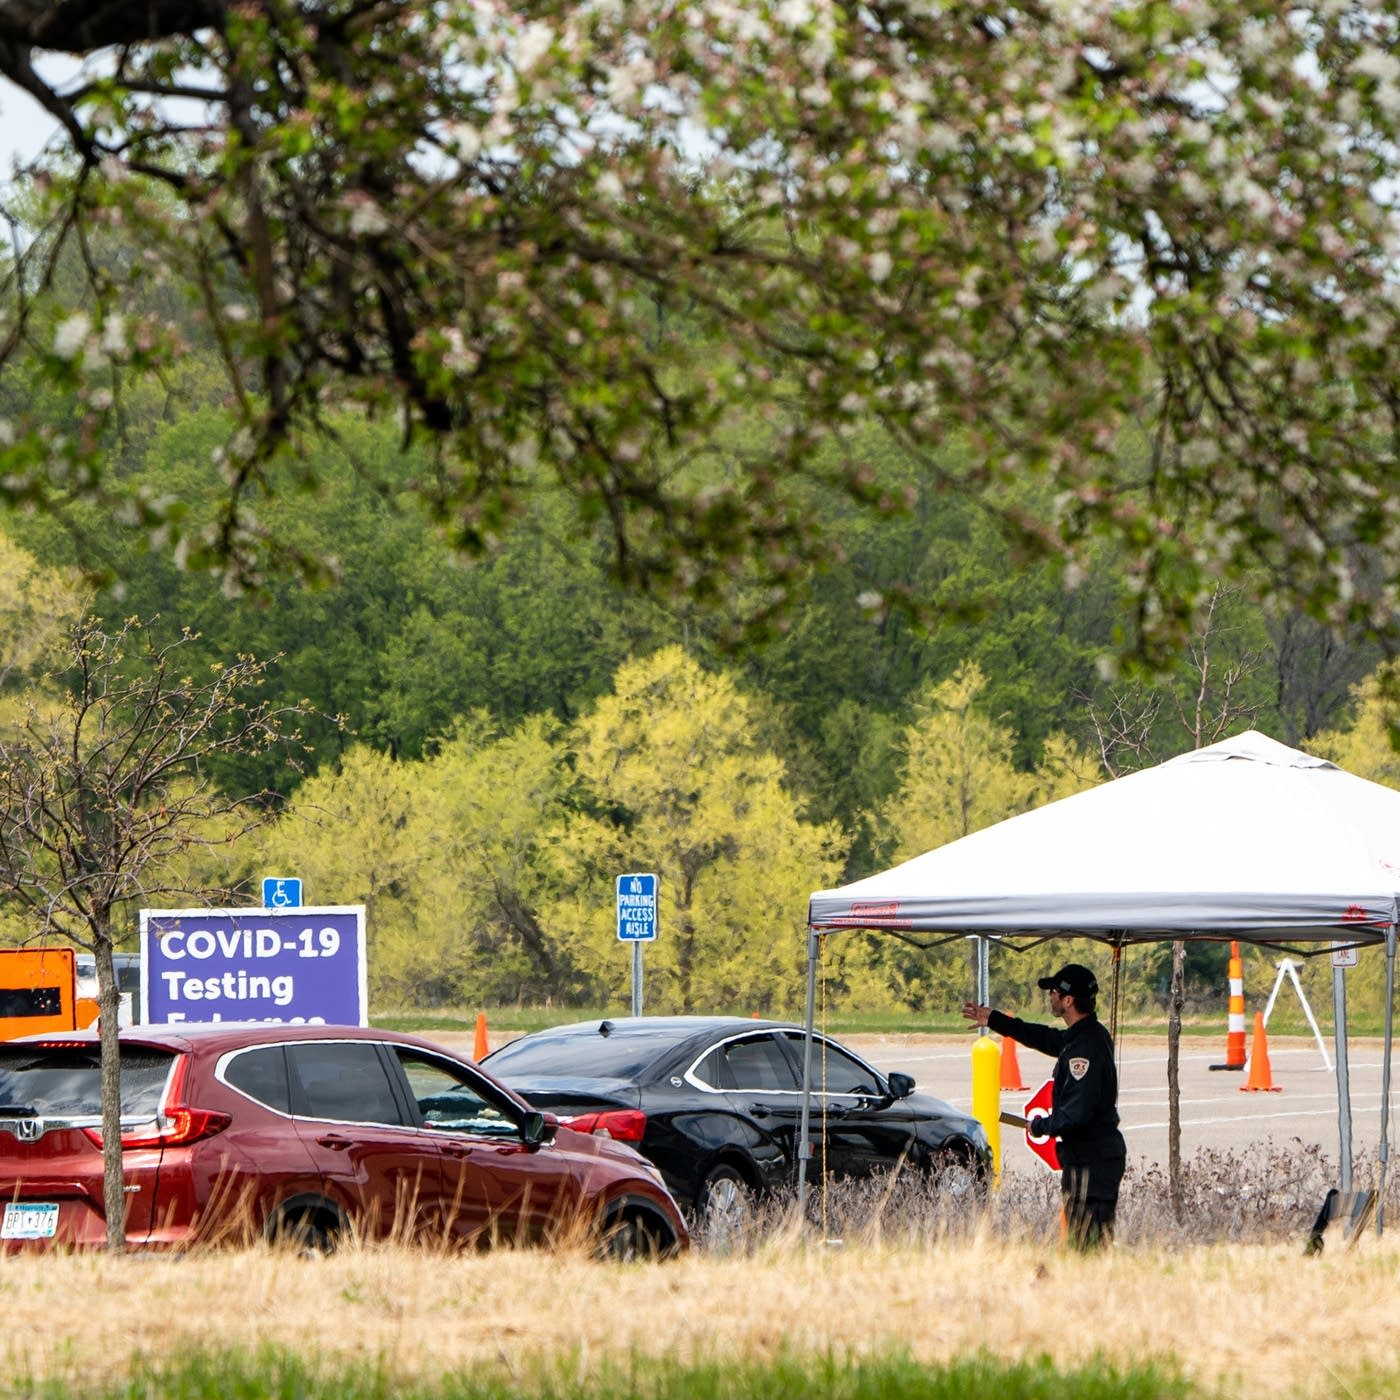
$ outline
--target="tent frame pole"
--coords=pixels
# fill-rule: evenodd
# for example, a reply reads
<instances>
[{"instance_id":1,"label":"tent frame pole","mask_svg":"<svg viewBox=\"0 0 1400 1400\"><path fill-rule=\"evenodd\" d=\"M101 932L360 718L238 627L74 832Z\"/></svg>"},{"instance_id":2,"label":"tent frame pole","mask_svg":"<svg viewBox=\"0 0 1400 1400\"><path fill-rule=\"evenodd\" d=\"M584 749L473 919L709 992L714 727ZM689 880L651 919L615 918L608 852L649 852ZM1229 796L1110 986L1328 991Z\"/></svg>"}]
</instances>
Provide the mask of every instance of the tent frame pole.
<instances>
[{"instance_id":1,"label":"tent frame pole","mask_svg":"<svg viewBox=\"0 0 1400 1400\"><path fill-rule=\"evenodd\" d=\"M1337 1092L1340 1170L1339 1188L1342 1194L1349 1197L1352 1190L1353 1149L1345 970L1334 963L1332 970L1333 987L1334 1039Z\"/></svg>"},{"instance_id":2,"label":"tent frame pole","mask_svg":"<svg viewBox=\"0 0 1400 1400\"><path fill-rule=\"evenodd\" d=\"M1384 1045L1380 1131L1377 1174L1376 1231L1378 1237L1383 1234L1384 1224L1386 1177L1389 1153L1389 1108L1391 1087L1391 1058L1393 1039L1393 1017L1397 931L1395 920L1397 916L1394 912L1386 934L1386 957L1387 963L1386 984Z\"/></svg>"},{"instance_id":3,"label":"tent frame pole","mask_svg":"<svg viewBox=\"0 0 1400 1400\"><path fill-rule=\"evenodd\" d=\"M802 1080L802 1095L799 1137L797 1145L797 1198L799 1218L805 1218L807 1191L807 1167L811 1155L810 1124L812 1068L817 970L820 954L820 941L823 935L809 926Z\"/></svg>"}]
</instances>

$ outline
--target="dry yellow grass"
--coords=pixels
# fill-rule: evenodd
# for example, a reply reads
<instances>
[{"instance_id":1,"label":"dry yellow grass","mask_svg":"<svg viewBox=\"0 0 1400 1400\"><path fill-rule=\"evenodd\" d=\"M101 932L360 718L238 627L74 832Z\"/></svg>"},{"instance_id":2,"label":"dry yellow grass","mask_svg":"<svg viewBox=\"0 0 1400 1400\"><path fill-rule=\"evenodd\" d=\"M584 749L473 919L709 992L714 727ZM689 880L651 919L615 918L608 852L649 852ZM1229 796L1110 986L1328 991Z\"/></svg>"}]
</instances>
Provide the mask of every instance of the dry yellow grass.
<instances>
[{"instance_id":1,"label":"dry yellow grass","mask_svg":"<svg viewBox=\"0 0 1400 1400\"><path fill-rule=\"evenodd\" d=\"M1400 1329L1400 1241L1368 1237L1350 1251L1332 1244L1322 1258L1304 1259L1297 1247L1234 1245L1168 1252L1117 1249L1094 1258L988 1240L923 1247L771 1245L753 1259L691 1256L665 1265L608 1265L571 1253L511 1252L453 1258L411 1250L347 1250L325 1261L259 1251L174 1259L14 1258L0 1262L0 1301L5 1319L2 1363L10 1376L92 1375L136 1357L170 1357L193 1347L279 1345L319 1357L382 1361L397 1373L432 1375L465 1367L510 1376L527 1374L536 1360L561 1360L585 1373L604 1359L639 1354L685 1360L745 1355L758 1359L811 1348L872 1355L894 1347L935 1362L983 1349L1006 1360L1046 1353L1065 1366L1082 1366L1096 1351L1125 1367L1172 1356L1186 1376L1239 1395L1335 1396L1364 1363L1390 1370Z\"/></svg>"}]
</instances>

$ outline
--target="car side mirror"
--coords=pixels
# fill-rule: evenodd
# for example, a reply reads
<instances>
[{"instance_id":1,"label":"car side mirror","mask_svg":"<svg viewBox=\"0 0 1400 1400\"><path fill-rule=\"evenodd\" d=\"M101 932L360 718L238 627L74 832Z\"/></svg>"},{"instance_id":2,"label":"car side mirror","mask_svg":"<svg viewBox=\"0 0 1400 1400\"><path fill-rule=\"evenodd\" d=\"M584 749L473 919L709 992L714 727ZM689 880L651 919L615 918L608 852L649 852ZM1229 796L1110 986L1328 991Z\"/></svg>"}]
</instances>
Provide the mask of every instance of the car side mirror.
<instances>
[{"instance_id":1,"label":"car side mirror","mask_svg":"<svg viewBox=\"0 0 1400 1400\"><path fill-rule=\"evenodd\" d=\"M895 1071L890 1073L887 1078L888 1089L891 1098L897 1100L906 1098L912 1094L915 1088L915 1079L907 1073Z\"/></svg>"},{"instance_id":2,"label":"car side mirror","mask_svg":"<svg viewBox=\"0 0 1400 1400\"><path fill-rule=\"evenodd\" d=\"M540 1111L531 1111L521 1122L520 1131L523 1142L529 1148L537 1148L554 1140L557 1132L558 1120L554 1114Z\"/></svg>"}]
</instances>

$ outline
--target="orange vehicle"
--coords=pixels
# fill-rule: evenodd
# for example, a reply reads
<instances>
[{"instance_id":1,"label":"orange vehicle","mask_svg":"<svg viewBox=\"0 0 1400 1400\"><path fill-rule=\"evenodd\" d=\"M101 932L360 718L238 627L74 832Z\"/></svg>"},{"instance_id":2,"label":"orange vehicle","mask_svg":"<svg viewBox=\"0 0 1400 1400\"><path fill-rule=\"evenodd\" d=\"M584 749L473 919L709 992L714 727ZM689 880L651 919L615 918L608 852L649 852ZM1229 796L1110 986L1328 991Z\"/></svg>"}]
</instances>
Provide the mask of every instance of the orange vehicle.
<instances>
[{"instance_id":1,"label":"orange vehicle","mask_svg":"<svg viewBox=\"0 0 1400 1400\"><path fill-rule=\"evenodd\" d=\"M0 1040L10 1040L31 1034L85 1028L94 1022L98 1013L96 1000L78 995L75 951L70 948L0 949Z\"/></svg>"}]
</instances>

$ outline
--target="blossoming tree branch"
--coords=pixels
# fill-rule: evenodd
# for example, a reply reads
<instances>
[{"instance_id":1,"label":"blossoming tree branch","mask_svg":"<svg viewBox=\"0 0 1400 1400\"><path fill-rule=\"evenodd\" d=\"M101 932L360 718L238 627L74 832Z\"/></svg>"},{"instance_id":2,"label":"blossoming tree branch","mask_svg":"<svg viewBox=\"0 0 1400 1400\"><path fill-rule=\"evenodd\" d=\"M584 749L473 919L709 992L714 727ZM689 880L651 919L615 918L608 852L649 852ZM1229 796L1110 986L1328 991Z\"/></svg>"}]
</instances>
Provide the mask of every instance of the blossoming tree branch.
<instances>
[{"instance_id":1,"label":"blossoming tree branch","mask_svg":"<svg viewBox=\"0 0 1400 1400\"><path fill-rule=\"evenodd\" d=\"M1395 629L1400 499L1397 491L1397 6L1389 0L1328 0L1281 9L1262 0L1031 0L1011 6L911 0L518 0L192 0L0 0L0 72L38 97L61 124L67 147L6 197L14 232L0 311L0 357L64 396L62 415L11 394L0 427L0 496L44 508L83 494L238 588L296 553L258 518L270 465L350 410L397 413L406 439L432 444L432 465L412 486L463 551L487 550L536 491L566 492L583 534L605 540L621 579L726 600L741 587L755 617L775 609L840 540L819 537L803 504L811 490L844 492L870 510L904 509L862 459L859 434L878 427L917 462L921 489L973 493L1000 521L1011 549L1060 556L1072 586L1097 535L1111 537L1130 561L1130 632L1150 649L1176 645L1218 576L1235 574L1342 626L1387 637ZM218 526L191 539L173 503L131 491L108 466L125 384L169 372L194 327L217 352L237 427L218 463L228 490ZM53 84L35 57L55 50L88 57L80 78ZM874 609L921 600L867 598Z\"/></svg>"}]
</instances>

